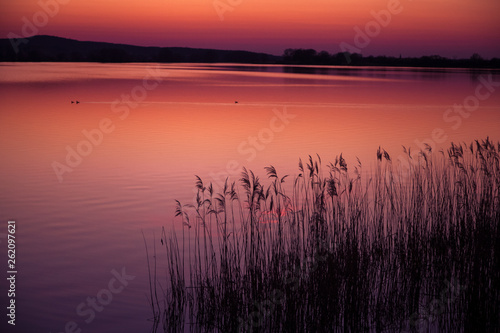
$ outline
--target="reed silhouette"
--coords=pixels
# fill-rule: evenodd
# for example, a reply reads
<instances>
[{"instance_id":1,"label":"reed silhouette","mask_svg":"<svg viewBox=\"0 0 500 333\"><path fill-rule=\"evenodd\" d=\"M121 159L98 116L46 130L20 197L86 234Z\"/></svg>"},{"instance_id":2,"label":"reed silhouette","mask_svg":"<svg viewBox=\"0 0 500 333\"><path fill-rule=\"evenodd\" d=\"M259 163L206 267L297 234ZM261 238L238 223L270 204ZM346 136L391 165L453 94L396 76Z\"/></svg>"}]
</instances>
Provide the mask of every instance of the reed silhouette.
<instances>
[{"instance_id":1,"label":"reed silhouette","mask_svg":"<svg viewBox=\"0 0 500 333\"><path fill-rule=\"evenodd\" d=\"M360 162L351 169L341 154L324 169L320 156L299 162L299 175L289 181L272 166L265 168L268 179L265 185L252 171L244 169L239 182L229 182L218 192L197 177L197 203L184 205L177 201L176 214L183 224L182 234L163 230L161 239L162 251L156 258L167 267L166 276L160 278L155 271L151 280L151 300L155 331L254 332L357 332L498 331L500 307L500 145L487 139L469 144L452 144L447 151L433 152L430 147L413 155L404 147L407 164L396 164L384 149L378 149L375 170L365 173ZM157 291L162 285L163 293Z\"/></svg>"}]
</instances>

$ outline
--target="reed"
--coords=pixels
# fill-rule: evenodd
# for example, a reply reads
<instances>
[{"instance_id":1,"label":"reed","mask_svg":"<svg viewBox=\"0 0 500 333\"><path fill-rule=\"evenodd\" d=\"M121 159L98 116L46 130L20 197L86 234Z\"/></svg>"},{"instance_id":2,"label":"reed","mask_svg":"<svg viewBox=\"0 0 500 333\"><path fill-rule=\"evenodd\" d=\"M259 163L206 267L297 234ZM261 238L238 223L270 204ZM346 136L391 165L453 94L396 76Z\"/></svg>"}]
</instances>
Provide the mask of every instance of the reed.
<instances>
[{"instance_id":1,"label":"reed","mask_svg":"<svg viewBox=\"0 0 500 333\"><path fill-rule=\"evenodd\" d=\"M376 169L365 177L360 162L353 168L349 168L342 154L324 168L320 156L299 162L299 174L293 179L281 176L273 166L266 167L267 178L266 185L252 171L244 169L239 182L227 182L218 193L198 177L196 183L198 193L195 205L177 204L176 216L183 222L182 241L177 233L163 231L161 240L167 268L165 279L154 272L155 284L165 285L163 309L158 309L158 301L153 301L154 317L164 331L247 332L361 332L494 331L500 328L500 174L499 158L500 144L485 140L466 144L452 144L447 151L433 152L430 147L413 155L404 148L406 159L403 164L396 164L385 150L378 149ZM151 300L158 300L156 288L151 288Z\"/></svg>"}]
</instances>

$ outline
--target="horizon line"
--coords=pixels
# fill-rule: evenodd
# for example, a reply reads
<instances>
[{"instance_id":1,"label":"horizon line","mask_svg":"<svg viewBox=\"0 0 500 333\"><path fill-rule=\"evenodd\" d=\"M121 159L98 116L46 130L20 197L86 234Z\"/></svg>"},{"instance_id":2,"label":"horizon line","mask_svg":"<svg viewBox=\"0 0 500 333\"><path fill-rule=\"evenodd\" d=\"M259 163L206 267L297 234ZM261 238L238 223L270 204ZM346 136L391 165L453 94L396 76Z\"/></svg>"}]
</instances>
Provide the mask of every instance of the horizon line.
<instances>
[{"instance_id":1,"label":"horizon line","mask_svg":"<svg viewBox=\"0 0 500 333\"><path fill-rule=\"evenodd\" d=\"M317 50L313 48L293 47L288 47L283 50L281 55L278 55L261 51L255 51L239 49L230 49L210 48L187 46L170 46L148 45L142 45L119 42L109 41L88 40L84 40L56 35L40 34L22 38L27 39L41 37L57 38L75 41L79 42L111 44L145 48L179 48L203 50L227 51L232 52L247 52L257 54L271 55L270 56L284 58L284 52L289 49L294 50L314 50L318 54L322 52L326 52L330 55L335 55L347 53L351 55L357 54L364 58L371 57L381 57L401 59L416 59L428 57L439 57L445 60L470 60L472 56L477 55L484 61L490 61L494 59L500 59L500 54L489 58L483 58L479 52L473 52L469 58L461 58L455 57L451 58L439 55L440 54L430 54L418 56L406 56L402 57L402 52L399 56L393 56L384 54L372 55L374 54L365 55L361 53L340 52L332 53L326 50ZM5 37L4 40L11 40L16 38L11 38Z\"/></svg>"}]
</instances>

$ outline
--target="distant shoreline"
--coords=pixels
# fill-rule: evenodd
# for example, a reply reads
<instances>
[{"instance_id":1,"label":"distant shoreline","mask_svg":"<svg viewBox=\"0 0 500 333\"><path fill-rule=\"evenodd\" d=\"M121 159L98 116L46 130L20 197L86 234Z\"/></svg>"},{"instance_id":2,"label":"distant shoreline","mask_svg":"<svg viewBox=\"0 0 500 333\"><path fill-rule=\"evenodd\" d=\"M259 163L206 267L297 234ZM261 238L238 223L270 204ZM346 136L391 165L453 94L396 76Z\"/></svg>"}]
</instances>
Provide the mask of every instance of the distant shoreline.
<instances>
[{"instance_id":1,"label":"distant shoreline","mask_svg":"<svg viewBox=\"0 0 500 333\"><path fill-rule=\"evenodd\" d=\"M0 65L11 64L36 64L40 63L51 64L68 64L72 63L77 64L124 64L122 65L132 64L204 64L215 67L220 66L249 67L253 66L260 68L276 66L287 68L296 69L289 72L302 73L312 73L316 70L334 70L357 71L393 70L422 72L443 73L452 71L483 72L490 72L495 75L500 74L500 68L478 67L433 67L389 66L380 65L378 66L368 65L320 65L298 64L274 63L270 64L227 62L155 62L151 61L135 62L113 62L91 61L0 61Z\"/></svg>"},{"instance_id":2,"label":"distant shoreline","mask_svg":"<svg viewBox=\"0 0 500 333\"><path fill-rule=\"evenodd\" d=\"M86 62L109 63L216 63L299 65L356 67L394 67L433 68L500 69L500 58L484 59L478 54L473 54L469 59L450 59L435 55L418 57L363 56L359 54L344 53L330 54L325 51L318 52L312 49L286 49L282 56L246 51L205 49L182 47L148 47L100 42L83 41L51 36L35 36L27 38L14 40L6 39L0 39L0 62Z\"/></svg>"}]
</instances>

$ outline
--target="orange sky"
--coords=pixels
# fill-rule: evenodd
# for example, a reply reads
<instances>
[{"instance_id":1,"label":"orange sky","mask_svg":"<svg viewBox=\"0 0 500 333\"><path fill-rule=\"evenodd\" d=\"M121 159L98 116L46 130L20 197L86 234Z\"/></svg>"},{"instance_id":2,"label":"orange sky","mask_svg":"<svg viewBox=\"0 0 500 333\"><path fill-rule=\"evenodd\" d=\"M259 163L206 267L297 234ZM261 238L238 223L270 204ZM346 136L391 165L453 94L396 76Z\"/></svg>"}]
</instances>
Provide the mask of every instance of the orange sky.
<instances>
[{"instance_id":1,"label":"orange sky","mask_svg":"<svg viewBox=\"0 0 500 333\"><path fill-rule=\"evenodd\" d=\"M500 1L494 0L288 0L153 0L142 1L130 0L0 0L0 34L4 39L10 32L19 35L32 34L33 29L26 29L26 20L35 24L37 33L78 39L114 42L153 46L181 46L259 51L281 54L285 48L313 48L334 53L341 51L340 43L344 42L357 48L365 55L387 54L391 55L416 56L437 54L449 57L468 57L476 52L487 58L500 56ZM366 25L374 21L371 11L379 12L388 9L389 3L401 12L391 14L391 22L370 38L368 45L355 44L355 26L365 31ZM58 9L55 15L44 14L40 4L47 4L49 10Z\"/></svg>"}]
</instances>

